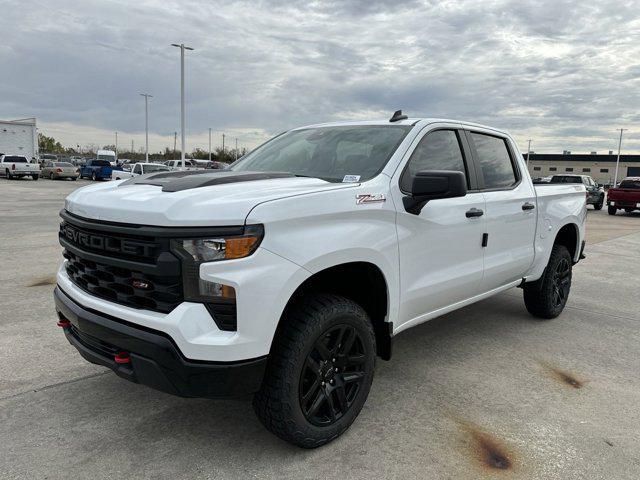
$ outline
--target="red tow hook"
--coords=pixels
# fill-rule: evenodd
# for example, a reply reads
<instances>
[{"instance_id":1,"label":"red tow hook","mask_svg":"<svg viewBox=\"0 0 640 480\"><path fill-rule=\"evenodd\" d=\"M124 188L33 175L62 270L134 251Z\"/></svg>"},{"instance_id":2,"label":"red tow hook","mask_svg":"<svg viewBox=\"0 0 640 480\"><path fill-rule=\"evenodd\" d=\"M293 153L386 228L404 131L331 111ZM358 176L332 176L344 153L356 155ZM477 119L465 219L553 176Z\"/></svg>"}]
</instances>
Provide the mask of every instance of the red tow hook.
<instances>
[{"instance_id":1,"label":"red tow hook","mask_svg":"<svg viewBox=\"0 0 640 480\"><path fill-rule=\"evenodd\" d=\"M57 322L57 326L58 326L64 329L69 328L71 325L70 321L65 319L61 319Z\"/></svg>"},{"instance_id":2,"label":"red tow hook","mask_svg":"<svg viewBox=\"0 0 640 480\"><path fill-rule=\"evenodd\" d=\"M117 353L114 357L115 362L119 364L127 364L131 363L131 359L128 352L122 351Z\"/></svg>"}]
</instances>

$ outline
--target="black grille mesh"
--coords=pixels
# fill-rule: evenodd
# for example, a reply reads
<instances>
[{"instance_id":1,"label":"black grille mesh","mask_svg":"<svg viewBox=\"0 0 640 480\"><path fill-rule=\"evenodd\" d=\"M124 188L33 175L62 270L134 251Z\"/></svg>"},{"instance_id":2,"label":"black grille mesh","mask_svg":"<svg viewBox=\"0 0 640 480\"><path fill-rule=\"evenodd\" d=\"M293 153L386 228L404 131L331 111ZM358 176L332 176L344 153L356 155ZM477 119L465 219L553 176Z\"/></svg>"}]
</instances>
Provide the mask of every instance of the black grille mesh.
<instances>
[{"instance_id":1,"label":"black grille mesh","mask_svg":"<svg viewBox=\"0 0 640 480\"><path fill-rule=\"evenodd\" d=\"M181 276L154 276L130 269L98 263L81 257L65 249L64 255L67 260L66 271L72 282L84 290L98 297L131 307L152 310L167 313L181 303L183 298ZM147 288L138 288L145 285Z\"/></svg>"}]
</instances>

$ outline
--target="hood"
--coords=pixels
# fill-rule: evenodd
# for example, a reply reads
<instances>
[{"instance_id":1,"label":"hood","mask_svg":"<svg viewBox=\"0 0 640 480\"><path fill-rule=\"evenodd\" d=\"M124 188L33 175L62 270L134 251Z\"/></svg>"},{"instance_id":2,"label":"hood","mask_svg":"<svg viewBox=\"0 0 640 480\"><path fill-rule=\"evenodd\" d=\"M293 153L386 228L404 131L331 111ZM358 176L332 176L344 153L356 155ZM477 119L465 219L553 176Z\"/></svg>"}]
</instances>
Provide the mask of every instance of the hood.
<instances>
[{"instance_id":1,"label":"hood","mask_svg":"<svg viewBox=\"0 0 640 480\"><path fill-rule=\"evenodd\" d=\"M269 201L306 194L354 187L359 184L331 183L320 179L295 177L281 174L269 174L265 178L250 172L245 173L205 171L186 176L187 172L176 172L170 175L165 172L138 176L133 179L93 185L78 189L66 198L65 207L68 212L85 218L115 222L162 226L209 226L242 225L250 211L257 205Z\"/></svg>"}]
</instances>

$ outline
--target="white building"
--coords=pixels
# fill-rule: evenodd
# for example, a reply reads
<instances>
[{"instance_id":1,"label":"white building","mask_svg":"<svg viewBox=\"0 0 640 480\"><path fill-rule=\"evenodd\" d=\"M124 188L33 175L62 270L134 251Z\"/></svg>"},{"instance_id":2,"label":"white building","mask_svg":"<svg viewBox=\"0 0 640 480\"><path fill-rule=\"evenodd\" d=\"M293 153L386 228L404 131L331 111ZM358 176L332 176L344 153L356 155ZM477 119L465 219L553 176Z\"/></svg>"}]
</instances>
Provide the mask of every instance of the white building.
<instances>
[{"instance_id":1,"label":"white building","mask_svg":"<svg viewBox=\"0 0 640 480\"><path fill-rule=\"evenodd\" d=\"M38 152L38 144L36 122L36 118L27 118L25 119L4 121L0 119L0 153L22 155L30 159L37 156Z\"/></svg>"}]
</instances>

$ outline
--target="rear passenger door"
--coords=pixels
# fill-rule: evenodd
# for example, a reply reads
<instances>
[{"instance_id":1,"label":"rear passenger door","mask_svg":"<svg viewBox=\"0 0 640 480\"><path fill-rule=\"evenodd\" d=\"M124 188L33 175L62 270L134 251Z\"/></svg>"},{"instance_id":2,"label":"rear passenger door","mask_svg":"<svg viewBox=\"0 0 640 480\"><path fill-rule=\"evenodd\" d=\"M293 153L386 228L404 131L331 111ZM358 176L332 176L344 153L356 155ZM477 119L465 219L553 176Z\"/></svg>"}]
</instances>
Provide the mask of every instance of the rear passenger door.
<instances>
[{"instance_id":1,"label":"rear passenger door","mask_svg":"<svg viewBox=\"0 0 640 480\"><path fill-rule=\"evenodd\" d=\"M466 135L476 163L479 189L484 193L487 240L484 250L484 272L481 288L483 293L523 278L533 262L536 225L536 198L534 188L517 159L517 151L511 139L491 131L475 130L467 130Z\"/></svg>"}]
</instances>

